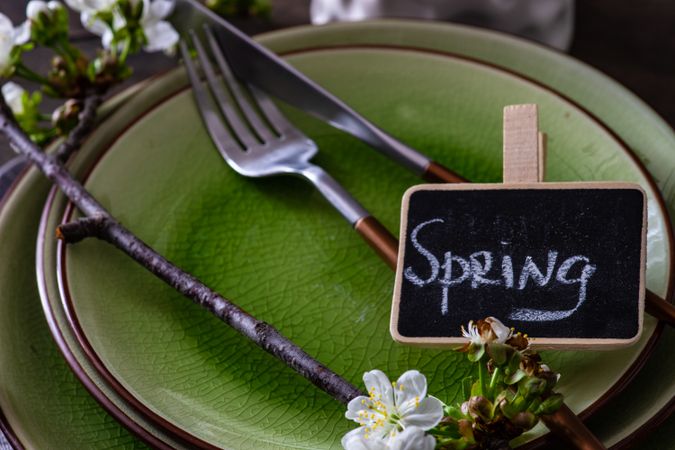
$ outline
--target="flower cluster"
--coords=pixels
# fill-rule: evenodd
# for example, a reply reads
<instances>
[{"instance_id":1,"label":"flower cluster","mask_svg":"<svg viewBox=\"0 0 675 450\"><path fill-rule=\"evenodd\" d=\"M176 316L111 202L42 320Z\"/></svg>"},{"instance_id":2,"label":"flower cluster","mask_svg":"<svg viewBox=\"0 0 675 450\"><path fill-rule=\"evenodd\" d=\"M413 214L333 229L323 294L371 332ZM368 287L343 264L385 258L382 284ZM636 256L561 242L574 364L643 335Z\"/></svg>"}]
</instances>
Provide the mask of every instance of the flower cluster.
<instances>
[{"instance_id":1,"label":"flower cluster","mask_svg":"<svg viewBox=\"0 0 675 450\"><path fill-rule=\"evenodd\" d=\"M171 52L178 40L178 34L165 19L173 10L175 0L65 0L68 6L78 12L85 27L102 37L103 47L91 61L69 41L69 20L67 8L58 1L31 0L26 6L26 21L16 28L4 14L0 13L0 79L14 76L38 83L43 93L53 97L66 99L63 105L50 114L40 114L39 108L42 97L41 92L27 93L15 83L9 81L3 85L2 93L6 102L20 125L35 142L42 143L56 136L68 133L78 122L83 100L88 95L101 95L112 85L126 79L132 73L126 62L128 56L140 50ZM22 55L36 47L50 48L54 53L48 73L44 76L35 72L22 63Z\"/></svg>"},{"instance_id":2,"label":"flower cluster","mask_svg":"<svg viewBox=\"0 0 675 450\"><path fill-rule=\"evenodd\" d=\"M66 0L68 6L79 12L82 24L90 31L102 37L103 48L121 52L123 59L128 52L135 53L141 48L147 52L164 51L172 53L179 37L176 31L169 22L163 20L173 12L174 0Z\"/></svg>"},{"instance_id":3,"label":"flower cluster","mask_svg":"<svg viewBox=\"0 0 675 450\"><path fill-rule=\"evenodd\" d=\"M484 320L468 323L468 329L462 329L463 335L470 340L461 350L476 367L476 375L463 380L464 400L461 404L445 406L445 416L436 430L444 437L439 439L438 449L508 448L508 442L536 425L540 417L555 412L563 403L562 395L552 392L559 379L559 374L555 373L546 365L541 363L541 357L529 348L527 336L505 326L496 318L490 317Z\"/></svg>"},{"instance_id":4,"label":"flower cluster","mask_svg":"<svg viewBox=\"0 0 675 450\"><path fill-rule=\"evenodd\" d=\"M346 450L433 450L467 450L493 448L509 448L509 441L535 426L541 416L555 412L562 404L562 395L552 392L560 376L541 363L540 356L530 349L527 336L506 327L497 319L491 317L468 324L461 332L469 340L462 350L475 368L475 375L463 380L464 401L455 405L446 405L436 398L427 395L426 377L414 370L406 372L394 383L390 383L385 374L377 370L366 373L363 379L370 395L357 397L349 403L346 417L362 425L345 435L341 443Z\"/></svg>"}]
</instances>

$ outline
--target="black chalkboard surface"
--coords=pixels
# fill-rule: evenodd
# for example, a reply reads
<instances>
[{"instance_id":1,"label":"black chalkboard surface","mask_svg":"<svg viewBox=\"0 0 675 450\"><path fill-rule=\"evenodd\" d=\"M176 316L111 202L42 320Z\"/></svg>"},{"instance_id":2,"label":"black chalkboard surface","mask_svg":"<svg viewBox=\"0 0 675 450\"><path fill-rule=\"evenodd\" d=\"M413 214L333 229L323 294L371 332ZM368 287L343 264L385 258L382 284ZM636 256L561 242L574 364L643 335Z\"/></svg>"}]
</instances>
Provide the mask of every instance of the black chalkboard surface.
<instances>
[{"instance_id":1,"label":"black chalkboard surface","mask_svg":"<svg viewBox=\"0 0 675 450\"><path fill-rule=\"evenodd\" d=\"M532 345L540 347L590 347L629 344L637 340L641 332L644 297L646 214L645 194L639 186L626 183L534 183L507 185L423 185L410 188L403 198L400 247L391 325L392 336L398 341L411 344L443 346L463 343L460 327L472 320L493 316L529 335Z\"/></svg>"}]
</instances>

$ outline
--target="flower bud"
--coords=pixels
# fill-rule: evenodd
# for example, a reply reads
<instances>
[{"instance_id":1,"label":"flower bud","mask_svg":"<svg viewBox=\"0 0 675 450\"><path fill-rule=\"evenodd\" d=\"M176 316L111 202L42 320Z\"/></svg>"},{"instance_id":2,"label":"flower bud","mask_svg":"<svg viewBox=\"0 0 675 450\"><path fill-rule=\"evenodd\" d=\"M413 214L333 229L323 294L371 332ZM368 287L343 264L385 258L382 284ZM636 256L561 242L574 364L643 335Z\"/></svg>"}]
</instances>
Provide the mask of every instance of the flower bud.
<instances>
[{"instance_id":1,"label":"flower bud","mask_svg":"<svg viewBox=\"0 0 675 450\"><path fill-rule=\"evenodd\" d=\"M485 421L491 420L493 413L493 405L489 400L482 396L474 396L469 399L468 406L468 410L471 417L475 418L479 418Z\"/></svg>"},{"instance_id":2,"label":"flower bud","mask_svg":"<svg viewBox=\"0 0 675 450\"><path fill-rule=\"evenodd\" d=\"M81 111L81 102L75 99L69 99L52 113L52 123L59 133L64 135L74 128L77 124L79 120L79 114Z\"/></svg>"},{"instance_id":3,"label":"flower bud","mask_svg":"<svg viewBox=\"0 0 675 450\"><path fill-rule=\"evenodd\" d=\"M536 416L532 413L528 411L524 411L518 413L514 415L511 421L514 425L524 430L529 430L537 424L538 420Z\"/></svg>"},{"instance_id":4,"label":"flower bud","mask_svg":"<svg viewBox=\"0 0 675 450\"><path fill-rule=\"evenodd\" d=\"M472 424L469 420L462 419L458 421L458 427L460 435L470 443L474 443L475 441Z\"/></svg>"},{"instance_id":5,"label":"flower bud","mask_svg":"<svg viewBox=\"0 0 675 450\"><path fill-rule=\"evenodd\" d=\"M6 103L12 111L15 117L23 114L24 110L24 100L26 91L22 87L16 83L10 81L5 83L2 87L1 91Z\"/></svg>"},{"instance_id":6,"label":"flower bud","mask_svg":"<svg viewBox=\"0 0 675 450\"><path fill-rule=\"evenodd\" d=\"M529 377L522 382L521 387L527 397L532 397L541 395L545 392L547 385L546 381L540 378L536 377Z\"/></svg>"}]
</instances>

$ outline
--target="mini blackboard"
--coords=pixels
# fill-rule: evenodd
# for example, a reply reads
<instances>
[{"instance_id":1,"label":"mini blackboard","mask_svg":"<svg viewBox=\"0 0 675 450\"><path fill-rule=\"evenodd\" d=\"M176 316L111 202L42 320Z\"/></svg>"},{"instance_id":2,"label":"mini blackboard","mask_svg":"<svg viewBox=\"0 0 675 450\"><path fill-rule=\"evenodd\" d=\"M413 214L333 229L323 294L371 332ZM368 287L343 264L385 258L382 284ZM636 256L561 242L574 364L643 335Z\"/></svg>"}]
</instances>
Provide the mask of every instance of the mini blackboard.
<instances>
[{"instance_id":1,"label":"mini blackboard","mask_svg":"<svg viewBox=\"0 0 675 450\"><path fill-rule=\"evenodd\" d=\"M629 344L641 334L644 294L644 259L645 199L643 191L631 184L539 184L501 185L423 185L412 188L404 195L401 239L391 332L399 342L430 344L462 344L460 327L472 320L493 316L529 335L533 345L592 346L602 344Z\"/></svg>"},{"instance_id":2,"label":"mini blackboard","mask_svg":"<svg viewBox=\"0 0 675 450\"><path fill-rule=\"evenodd\" d=\"M508 123L505 110L505 176L510 182L506 184L421 185L410 188L403 196L399 251L391 323L392 337L401 343L429 346L457 346L466 342L460 331L469 321L494 316L507 325L527 334L534 348L594 348L627 345L637 341L642 330L645 289L646 195L638 185L618 182L541 183L543 158L542 140L536 129L536 109L528 105L509 110L514 116L526 114L525 125L507 137ZM515 142L520 143L513 156L506 154Z\"/></svg>"}]
</instances>

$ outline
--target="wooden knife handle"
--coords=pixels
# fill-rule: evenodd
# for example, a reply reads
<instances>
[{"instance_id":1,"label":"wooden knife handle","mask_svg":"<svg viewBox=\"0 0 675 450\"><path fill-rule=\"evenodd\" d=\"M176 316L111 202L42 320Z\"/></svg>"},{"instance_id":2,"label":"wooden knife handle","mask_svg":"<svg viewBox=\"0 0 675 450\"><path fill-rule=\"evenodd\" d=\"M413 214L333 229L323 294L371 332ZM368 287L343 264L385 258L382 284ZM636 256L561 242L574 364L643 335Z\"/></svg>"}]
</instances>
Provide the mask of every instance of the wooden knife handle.
<instances>
[{"instance_id":1,"label":"wooden knife handle","mask_svg":"<svg viewBox=\"0 0 675 450\"><path fill-rule=\"evenodd\" d=\"M564 403L559 410L550 415L542 416L542 420L549 429L556 434L571 443L579 450L606 450L605 446L600 442L574 413Z\"/></svg>"},{"instance_id":2,"label":"wooden knife handle","mask_svg":"<svg viewBox=\"0 0 675 450\"><path fill-rule=\"evenodd\" d=\"M366 216L355 223L354 228L362 237L376 252L392 270L396 269L398 254L398 241L378 220L371 216Z\"/></svg>"},{"instance_id":3,"label":"wooden knife handle","mask_svg":"<svg viewBox=\"0 0 675 450\"><path fill-rule=\"evenodd\" d=\"M645 311L659 320L663 321L671 326L675 326L675 306L647 289L645 304ZM423 177L426 181L433 182L458 183L470 182L439 163L431 161L423 175Z\"/></svg>"},{"instance_id":4,"label":"wooden knife handle","mask_svg":"<svg viewBox=\"0 0 675 450\"><path fill-rule=\"evenodd\" d=\"M422 176L426 181L433 182L458 183L464 183L469 181L452 171L446 167L436 162L431 161Z\"/></svg>"},{"instance_id":5,"label":"wooden knife handle","mask_svg":"<svg viewBox=\"0 0 675 450\"><path fill-rule=\"evenodd\" d=\"M645 311L649 314L662 321L663 321L671 326L675 326L675 306L660 297L651 291L647 289L645 301Z\"/></svg>"}]
</instances>

